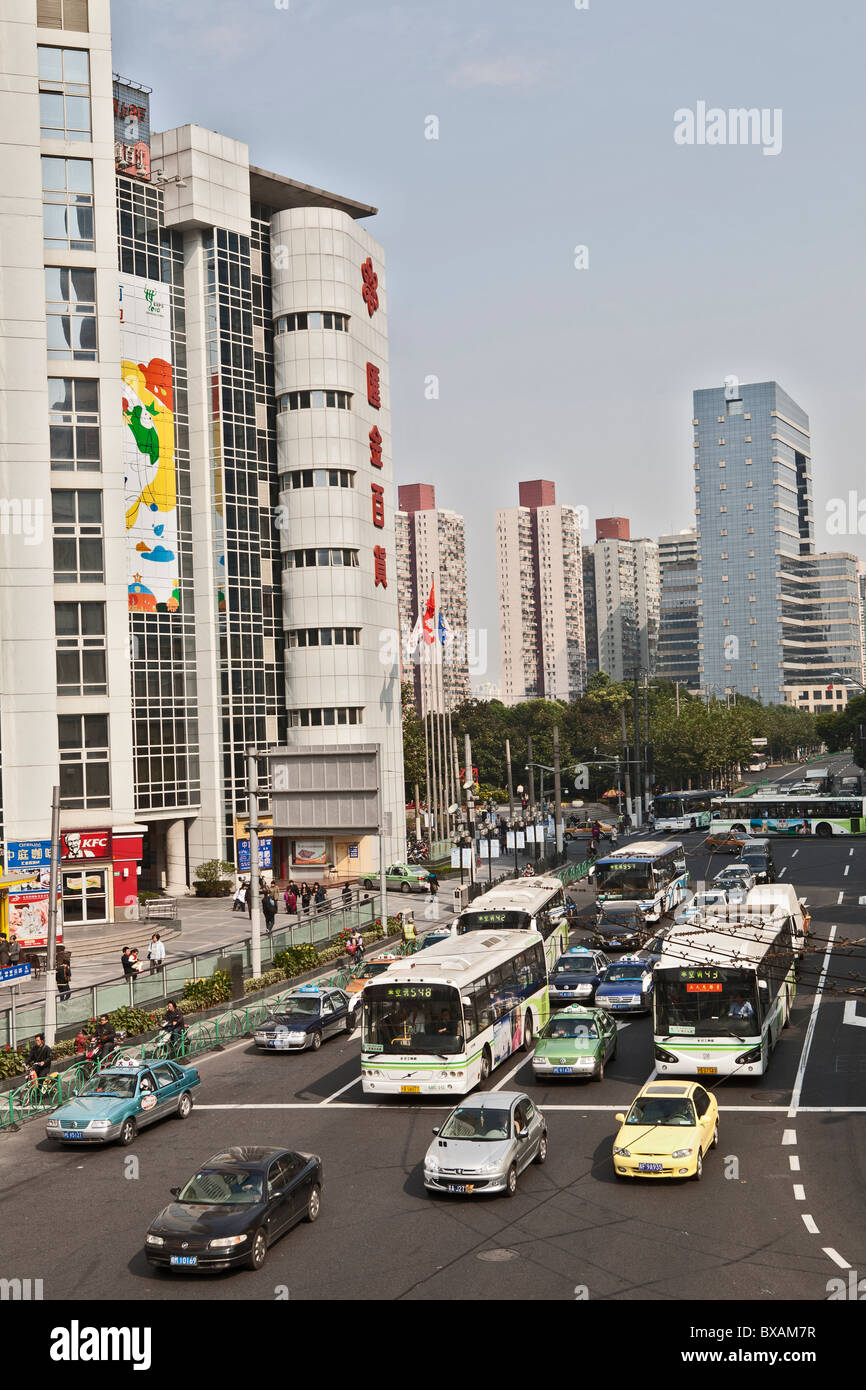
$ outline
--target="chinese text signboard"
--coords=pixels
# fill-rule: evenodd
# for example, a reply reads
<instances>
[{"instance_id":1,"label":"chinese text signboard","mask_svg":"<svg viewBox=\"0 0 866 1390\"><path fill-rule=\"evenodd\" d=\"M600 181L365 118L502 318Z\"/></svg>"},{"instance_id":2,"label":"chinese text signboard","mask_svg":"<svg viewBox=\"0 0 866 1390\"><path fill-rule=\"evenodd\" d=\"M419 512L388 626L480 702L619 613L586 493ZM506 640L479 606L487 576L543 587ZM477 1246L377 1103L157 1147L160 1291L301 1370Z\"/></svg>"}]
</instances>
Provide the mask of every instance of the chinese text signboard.
<instances>
[{"instance_id":1,"label":"chinese text signboard","mask_svg":"<svg viewBox=\"0 0 866 1390\"><path fill-rule=\"evenodd\" d=\"M149 94L140 88L115 79L113 87L115 162L117 171L128 176L144 180L150 180L150 131Z\"/></svg>"},{"instance_id":2,"label":"chinese text signboard","mask_svg":"<svg viewBox=\"0 0 866 1390\"><path fill-rule=\"evenodd\" d=\"M259 869L268 869L272 868L272 838L260 838L258 846ZM237 843L238 861L238 871L249 871L251 868L250 839L239 839Z\"/></svg>"}]
</instances>

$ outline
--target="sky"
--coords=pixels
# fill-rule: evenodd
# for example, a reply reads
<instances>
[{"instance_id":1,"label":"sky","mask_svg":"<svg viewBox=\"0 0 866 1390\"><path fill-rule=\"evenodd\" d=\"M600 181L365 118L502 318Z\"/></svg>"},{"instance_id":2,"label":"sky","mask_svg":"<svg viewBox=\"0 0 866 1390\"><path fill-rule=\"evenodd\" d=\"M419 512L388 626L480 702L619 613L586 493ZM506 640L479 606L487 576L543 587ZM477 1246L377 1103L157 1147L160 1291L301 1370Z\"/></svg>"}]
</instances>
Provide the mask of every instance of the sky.
<instances>
[{"instance_id":1,"label":"sky","mask_svg":"<svg viewBox=\"0 0 866 1390\"><path fill-rule=\"evenodd\" d=\"M627 515L633 536L654 536L693 525L691 393L734 374L743 382L776 379L811 416L817 550L849 550L866 559L866 500L860 536L856 506L866 496L860 423L864 412L864 53L866 8L849 0L727 0L723 6L680 0L541 0L181 0L112 0L114 69L150 86L153 129L194 122L247 142L252 163L379 207L363 225L386 248L395 483L433 482L438 504L466 516L470 626L489 631L489 670L476 678L499 680L494 510L516 504L519 479L554 479L559 501L587 508L592 542L596 516ZM717 120L706 143L678 143L699 103L714 109L756 108L767 113L763 144L709 142L723 131ZM833 499L856 494L847 533L826 530ZM424 388L438 377L438 399Z\"/></svg>"}]
</instances>

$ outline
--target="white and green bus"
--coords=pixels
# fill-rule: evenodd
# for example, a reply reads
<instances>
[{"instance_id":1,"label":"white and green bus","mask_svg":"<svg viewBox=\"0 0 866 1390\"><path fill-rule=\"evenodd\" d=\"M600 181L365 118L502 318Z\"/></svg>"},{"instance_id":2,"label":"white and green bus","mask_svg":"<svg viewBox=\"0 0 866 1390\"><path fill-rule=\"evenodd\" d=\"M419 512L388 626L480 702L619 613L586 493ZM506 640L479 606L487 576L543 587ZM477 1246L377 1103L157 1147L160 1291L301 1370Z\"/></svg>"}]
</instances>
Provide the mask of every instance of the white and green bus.
<instances>
[{"instance_id":1,"label":"white and green bus","mask_svg":"<svg viewBox=\"0 0 866 1390\"><path fill-rule=\"evenodd\" d=\"M672 910L682 901L688 885L688 873L683 845L680 841L659 840L635 842L599 858L589 871L595 882L597 910L601 917L608 907L619 903L639 905L646 921L656 921Z\"/></svg>"},{"instance_id":2,"label":"white and green bus","mask_svg":"<svg viewBox=\"0 0 866 1390\"><path fill-rule=\"evenodd\" d=\"M714 800L712 808L712 827L714 831L730 831L760 835L776 834L789 836L810 834L823 838L840 835L858 835L866 832L866 799L859 795L837 796L815 793L784 793L768 791L750 796Z\"/></svg>"},{"instance_id":3,"label":"white and green bus","mask_svg":"<svg viewBox=\"0 0 866 1390\"><path fill-rule=\"evenodd\" d=\"M460 915L457 925L457 935L477 931L504 930L537 931L544 942L548 972L552 971L557 960L568 948L567 906L562 880L552 876L535 876L510 879L497 884L475 899Z\"/></svg>"},{"instance_id":4,"label":"white and green bus","mask_svg":"<svg viewBox=\"0 0 866 1390\"><path fill-rule=\"evenodd\" d=\"M395 963L366 985L362 998L362 1086L365 1094L390 1094L460 1096L486 1080L492 1069L521 1049L531 1052L536 1034L549 1017L548 980L543 940L537 931L472 931L435 945Z\"/></svg>"},{"instance_id":5,"label":"white and green bus","mask_svg":"<svg viewBox=\"0 0 866 1390\"><path fill-rule=\"evenodd\" d=\"M712 800L715 794L708 790L684 790L659 794L654 797L653 810L656 831L685 831L706 828L710 825Z\"/></svg>"},{"instance_id":6,"label":"white and green bus","mask_svg":"<svg viewBox=\"0 0 866 1390\"><path fill-rule=\"evenodd\" d=\"M782 907L761 917L732 909L728 919L708 912L700 921L674 926L664 939L662 957L653 971L654 1043L655 1065L660 1076L681 1075L708 1077L764 1074L781 1031L787 1026L796 992L795 951L789 913Z\"/></svg>"}]
</instances>

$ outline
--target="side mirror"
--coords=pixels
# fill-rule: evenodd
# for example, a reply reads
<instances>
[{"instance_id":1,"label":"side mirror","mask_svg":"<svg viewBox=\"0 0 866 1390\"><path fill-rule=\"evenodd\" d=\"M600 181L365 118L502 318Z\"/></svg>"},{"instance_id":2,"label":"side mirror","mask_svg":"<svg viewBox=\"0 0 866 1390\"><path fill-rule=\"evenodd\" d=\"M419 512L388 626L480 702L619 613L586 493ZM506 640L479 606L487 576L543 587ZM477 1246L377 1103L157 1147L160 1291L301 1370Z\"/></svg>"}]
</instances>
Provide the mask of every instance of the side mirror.
<instances>
[{"instance_id":1,"label":"side mirror","mask_svg":"<svg viewBox=\"0 0 866 1390\"><path fill-rule=\"evenodd\" d=\"M615 1116L616 1121L622 1125L625 1121L626 1117L624 1113L617 1113Z\"/></svg>"},{"instance_id":2,"label":"side mirror","mask_svg":"<svg viewBox=\"0 0 866 1390\"><path fill-rule=\"evenodd\" d=\"M517 1138L519 1142L525 1141L528 1137L528 1131L522 1130L517 1134Z\"/></svg>"},{"instance_id":3,"label":"side mirror","mask_svg":"<svg viewBox=\"0 0 866 1390\"><path fill-rule=\"evenodd\" d=\"M432 1133L434 1136L438 1136L440 1132L440 1127L435 1127L432 1129Z\"/></svg>"},{"instance_id":4,"label":"side mirror","mask_svg":"<svg viewBox=\"0 0 866 1390\"><path fill-rule=\"evenodd\" d=\"M180 1187L173 1187L169 1189L170 1193L174 1197L178 1197L181 1191Z\"/></svg>"}]
</instances>

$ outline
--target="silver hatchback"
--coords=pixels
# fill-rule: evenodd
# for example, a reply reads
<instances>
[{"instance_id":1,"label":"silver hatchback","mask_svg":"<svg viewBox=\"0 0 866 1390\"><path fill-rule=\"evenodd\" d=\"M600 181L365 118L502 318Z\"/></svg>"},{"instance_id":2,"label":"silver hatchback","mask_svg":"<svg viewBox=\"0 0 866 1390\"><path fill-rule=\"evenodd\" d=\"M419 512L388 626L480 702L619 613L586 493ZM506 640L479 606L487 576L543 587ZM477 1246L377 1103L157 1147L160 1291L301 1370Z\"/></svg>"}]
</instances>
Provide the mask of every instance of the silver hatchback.
<instances>
[{"instance_id":1,"label":"silver hatchback","mask_svg":"<svg viewBox=\"0 0 866 1390\"><path fill-rule=\"evenodd\" d=\"M436 1137L427 1152L424 1162L424 1183L427 1190L467 1195L482 1193L501 1193L510 1197L515 1194L518 1175L533 1161L543 1163L548 1155L548 1132L545 1117L524 1092L486 1092L469 1096L451 1112L444 1124L433 1132Z\"/></svg>"}]
</instances>

